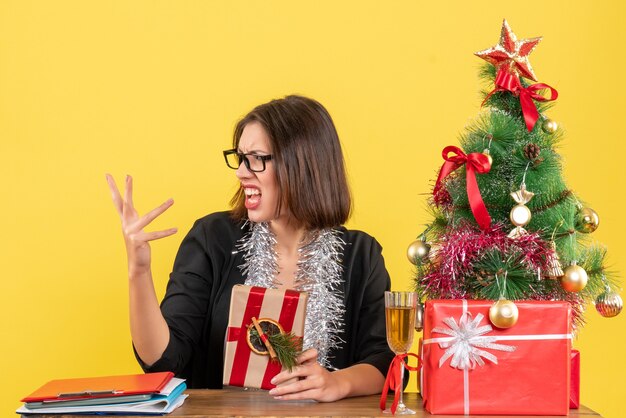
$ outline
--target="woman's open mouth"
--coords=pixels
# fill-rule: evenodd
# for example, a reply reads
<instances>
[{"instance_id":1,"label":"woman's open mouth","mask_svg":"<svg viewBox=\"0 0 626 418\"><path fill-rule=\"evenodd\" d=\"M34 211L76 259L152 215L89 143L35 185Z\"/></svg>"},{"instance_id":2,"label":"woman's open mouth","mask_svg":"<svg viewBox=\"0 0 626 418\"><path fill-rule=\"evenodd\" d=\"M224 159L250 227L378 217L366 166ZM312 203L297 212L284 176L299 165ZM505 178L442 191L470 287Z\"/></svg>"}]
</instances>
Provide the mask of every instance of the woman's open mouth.
<instances>
[{"instance_id":1,"label":"woman's open mouth","mask_svg":"<svg viewBox=\"0 0 626 418\"><path fill-rule=\"evenodd\" d=\"M250 210L251 209L256 209L260 205L261 201L261 194L260 190L256 187L250 186L244 186L245 202L245 207Z\"/></svg>"}]
</instances>

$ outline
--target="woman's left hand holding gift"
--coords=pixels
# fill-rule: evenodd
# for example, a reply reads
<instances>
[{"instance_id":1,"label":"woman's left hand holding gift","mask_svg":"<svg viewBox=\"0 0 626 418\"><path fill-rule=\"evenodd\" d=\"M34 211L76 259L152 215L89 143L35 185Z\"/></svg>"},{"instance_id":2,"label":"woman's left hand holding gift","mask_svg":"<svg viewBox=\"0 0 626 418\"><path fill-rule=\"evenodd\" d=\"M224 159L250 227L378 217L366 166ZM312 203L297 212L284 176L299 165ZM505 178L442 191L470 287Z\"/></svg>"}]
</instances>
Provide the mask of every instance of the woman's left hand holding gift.
<instances>
[{"instance_id":1,"label":"woman's left hand holding gift","mask_svg":"<svg viewBox=\"0 0 626 418\"><path fill-rule=\"evenodd\" d=\"M323 402L331 402L345 397L346 390L342 387L342 382L317 362L317 357L318 353L316 349L308 349L301 354L297 359L298 365L290 371L285 370L274 377L271 382L277 386L268 393L277 399L286 400L294 400L311 399ZM293 383L283 384L283 383L297 377L299 379Z\"/></svg>"}]
</instances>

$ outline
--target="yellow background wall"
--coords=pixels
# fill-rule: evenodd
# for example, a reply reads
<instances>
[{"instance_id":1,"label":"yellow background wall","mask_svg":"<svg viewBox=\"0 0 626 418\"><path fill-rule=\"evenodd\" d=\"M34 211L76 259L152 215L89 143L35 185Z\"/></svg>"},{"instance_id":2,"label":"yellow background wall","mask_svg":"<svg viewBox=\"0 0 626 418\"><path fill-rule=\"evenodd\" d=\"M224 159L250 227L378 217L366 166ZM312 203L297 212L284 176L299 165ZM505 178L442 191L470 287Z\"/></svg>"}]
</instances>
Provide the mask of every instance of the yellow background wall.
<instances>
[{"instance_id":1,"label":"yellow background wall","mask_svg":"<svg viewBox=\"0 0 626 418\"><path fill-rule=\"evenodd\" d=\"M624 67L624 2L527 1L523 2L327 1L48 1L0 1L0 263L2 274L0 282L0 415L10 417L20 398L51 378L140 372L132 354L128 328L125 254L118 223L105 182L105 171L121 179L128 173L135 176L136 206L144 212L172 196L177 203L154 227L178 226L179 234L154 245L154 277L161 297L178 244L194 220L212 211L223 210L236 187L234 173L225 167L220 151L227 148L235 121L255 105L293 92L312 96L326 105L333 116L344 145L357 210L348 226L365 230L380 240L395 289L407 289L412 270L404 251L429 218L425 207L426 197L441 162L440 151L445 145L456 144L465 124L479 113L477 70L481 62L472 53L496 44L503 16L520 37L545 36L530 58L539 79L556 87L561 95L550 115L568 131L562 147L567 183L601 215L601 226L593 238L608 245L613 267L626 279L624 199ZM582 402L609 417L623 416L618 403L626 392L623 386L626 314L611 320L601 318L590 305L587 324L575 344L582 352Z\"/></svg>"}]
</instances>

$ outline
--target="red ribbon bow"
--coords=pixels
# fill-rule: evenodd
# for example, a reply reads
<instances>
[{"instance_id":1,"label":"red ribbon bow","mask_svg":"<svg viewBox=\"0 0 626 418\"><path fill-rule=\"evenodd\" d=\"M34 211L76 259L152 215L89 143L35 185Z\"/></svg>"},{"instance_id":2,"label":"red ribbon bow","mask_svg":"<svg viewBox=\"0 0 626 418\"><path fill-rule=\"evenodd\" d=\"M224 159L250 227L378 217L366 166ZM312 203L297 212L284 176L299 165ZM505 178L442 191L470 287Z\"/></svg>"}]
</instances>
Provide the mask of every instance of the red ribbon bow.
<instances>
[{"instance_id":1,"label":"red ribbon bow","mask_svg":"<svg viewBox=\"0 0 626 418\"><path fill-rule=\"evenodd\" d=\"M533 100L543 102L556 100L558 97L558 93L555 89L548 85L543 83L539 83L533 84L525 88L522 86L518 76L509 72L502 67L497 73L495 81L496 88L488 94L483 103L484 104L490 96L499 91L508 91L519 97L522 111L528 131L531 131L539 118L539 114L536 106ZM540 90L549 89L551 94L549 98L538 93Z\"/></svg>"},{"instance_id":2,"label":"red ribbon bow","mask_svg":"<svg viewBox=\"0 0 626 418\"><path fill-rule=\"evenodd\" d=\"M421 366L421 360L415 353L407 353L405 354L399 354L395 356L390 365L386 378L380 401L380 407L381 411L385 410L388 390L390 389L394 391L394 399L391 408L392 414L395 414L399 401L399 397L404 388L402 386L402 367L404 367L408 370L413 371L419 370ZM415 367L410 366L403 360L410 356L417 358L417 366Z\"/></svg>"},{"instance_id":3,"label":"red ribbon bow","mask_svg":"<svg viewBox=\"0 0 626 418\"><path fill-rule=\"evenodd\" d=\"M491 218L483 201L476 179L476 172L481 174L489 172L491 167L487 156L481 153L471 153L467 155L459 148L455 146L446 146L442 152L442 156L445 161L440 171L432 194L436 194L442 186L443 180L452 172L463 165L466 167L466 186L470 207L477 222L482 230L487 230L490 226L491 222ZM457 155L450 156L451 151Z\"/></svg>"}]
</instances>

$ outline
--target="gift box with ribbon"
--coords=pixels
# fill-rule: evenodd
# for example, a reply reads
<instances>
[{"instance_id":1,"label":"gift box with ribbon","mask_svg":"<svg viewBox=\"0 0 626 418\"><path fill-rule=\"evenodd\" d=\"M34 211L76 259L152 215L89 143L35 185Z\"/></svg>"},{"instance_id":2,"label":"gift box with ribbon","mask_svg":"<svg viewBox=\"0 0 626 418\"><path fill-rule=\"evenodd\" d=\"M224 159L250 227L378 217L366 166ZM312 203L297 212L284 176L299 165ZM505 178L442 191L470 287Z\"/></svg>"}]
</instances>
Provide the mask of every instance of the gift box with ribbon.
<instances>
[{"instance_id":1,"label":"gift box with ribbon","mask_svg":"<svg viewBox=\"0 0 626 418\"><path fill-rule=\"evenodd\" d=\"M282 370L281 364L276 360L271 360L269 350L264 347L267 339L262 333L260 340L257 333L256 341L250 337L255 333L254 317L258 325L265 330L273 329L277 332L292 333L297 337L303 338L304 326L308 293L291 290L281 290L241 285L235 285L232 291L228 325L226 336L223 381L223 385L267 389L276 387L269 381Z\"/></svg>"},{"instance_id":2,"label":"gift box with ribbon","mask_svg":"<svg viewBox=\"0 0 626 418\"><path fill-rule=\"evenodd\" d=\"M492 325L488 318L493 301L434 300L425 302L424 331L422 347L421 391L425 409L433 414L520 415L568 415L570 401L570 372L571 330L570 307L567 302L533 301L515 301L519 311L519 319L515 325L507 329L499 329Z\"/></svg>"}]
</instances>

